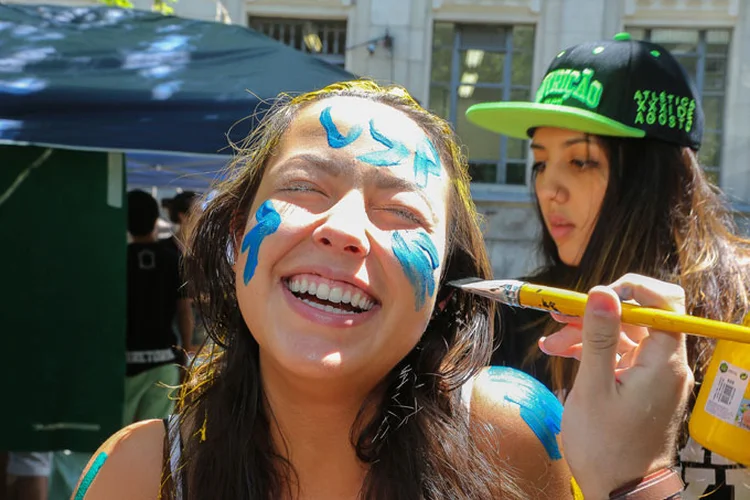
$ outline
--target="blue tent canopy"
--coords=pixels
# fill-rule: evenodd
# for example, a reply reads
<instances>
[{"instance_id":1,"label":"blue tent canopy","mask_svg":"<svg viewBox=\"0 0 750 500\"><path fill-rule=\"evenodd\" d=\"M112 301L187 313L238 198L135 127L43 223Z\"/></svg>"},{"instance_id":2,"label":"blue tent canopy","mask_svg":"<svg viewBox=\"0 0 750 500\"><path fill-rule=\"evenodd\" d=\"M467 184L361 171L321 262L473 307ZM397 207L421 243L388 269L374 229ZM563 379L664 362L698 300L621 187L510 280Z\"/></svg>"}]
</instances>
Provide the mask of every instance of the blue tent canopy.
<instances>
[{"instance_id":1,"label":"blue tent canopy","mask_svg":"<svg viewBox=\"0 0 750 500\"><path fill-rule=\"evenodd\" d=\"M129 170L136 179L148 172L154 183L169 179L170 165L196 173L204 160L210 171L225 163L231 151L226 135L236 142L245 137L279 92L296 93L317 89L333 82L354 78L352 74L244 27L186 19L149 12L102 6L74 7L0 4L0 143L50 145L69 148L123 151L135 153L180 153L170 160L160 158L162 170L140 168L149 161L149 155L128 155ZM191 153L211 156L195 158L184 156Z\"/></svg>"}]
</instances>

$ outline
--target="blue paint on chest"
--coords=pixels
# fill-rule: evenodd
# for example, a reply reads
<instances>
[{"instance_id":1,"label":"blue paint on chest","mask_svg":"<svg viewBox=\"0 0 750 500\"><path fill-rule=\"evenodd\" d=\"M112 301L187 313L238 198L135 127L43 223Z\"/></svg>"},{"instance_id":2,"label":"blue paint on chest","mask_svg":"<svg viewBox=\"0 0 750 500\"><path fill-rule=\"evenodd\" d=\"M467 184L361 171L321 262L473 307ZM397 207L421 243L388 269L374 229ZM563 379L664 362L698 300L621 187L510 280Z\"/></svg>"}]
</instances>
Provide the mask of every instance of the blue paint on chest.
<instances>
[{"instance_id":1,"label":"blue paint on chest","mask_svg":"<svg viewBox=\"0 0 750 500\"><path fill-rule=\"evenodd\" d=\"M560 432L563 407L557 398L543 384L524 372L507 367L493 366L488 371L489 377L493 384L502 386L500 390L504 393L505 400L518 406L521 417L538 438L552 460L557 460L562 458L556 438Z\"/></svg>"},{"instance_id":2,"label":"blue paint on chest","mask_svg":"<svg viewBox=\"0 0 750 500\"><path fill-rule=\"evenodd\" d=\"M428 184L428 175L441 176L441 171L439 157L438 153L430 139L425 138L423 142L417 146L414 161L414 174L417 185L423 188Z\"/></svg>"},{"instance_id":3,"label":"blue paint on chest","mask_svg":"<svg viewBox=\"0 0 750 500\"><path fill-rule=\"evenodd\" d=\"M281 218L278 212L274 208L271 201L267 199L258 209L255 215L256 221L256 225L244 236L241 248L241 252L248 251L248 254L243 274L244 285L247 285L254 274L258 261L259 248L264 238L277 230L281 222Z\"/></svg>"},{"instance_id":4,"label":"blue paint on chest","mask_svg":"<svg viewBox=\"0 0 750 500\"><path fill-rule=\"evenodd\" d=\"M387 149L364 154L357 157L360 161L379 167L394 166L402 162L410 153L409 149L402 143L396 140L391 139L387 137L375 128L372 118L369 122L369 130L372 137L375 141L385 146Z\"/></svg>"},{"instance_id":5,"label":"blue paint on chest","mask_svg":"<svg viewBox=\"0 0 750 500\"><path fill-rule=\"evenodd\" d=\"M319 119L326 132L329 146L336 149L342 148L354 142L361 134L363 129L360 125L353 125L346 136L342 135L333 122L331 115L331 107L329 106L322 110Z\"/></svg>"},{"instance_id":6,"label":"blue paint on chest","mask_svg":"<svg viewBox=\"0 0 750 500\"><path fill-rule=\"evenodd\" d=\"M439 265L437 249L427 234L423 232L409 231L394 231L392 235L392 243L393 251L414 289L416 310L420 310L425 302L425 293L429 298L433 295L435 290L434 271Z\"/></svg>"}]
</instances>

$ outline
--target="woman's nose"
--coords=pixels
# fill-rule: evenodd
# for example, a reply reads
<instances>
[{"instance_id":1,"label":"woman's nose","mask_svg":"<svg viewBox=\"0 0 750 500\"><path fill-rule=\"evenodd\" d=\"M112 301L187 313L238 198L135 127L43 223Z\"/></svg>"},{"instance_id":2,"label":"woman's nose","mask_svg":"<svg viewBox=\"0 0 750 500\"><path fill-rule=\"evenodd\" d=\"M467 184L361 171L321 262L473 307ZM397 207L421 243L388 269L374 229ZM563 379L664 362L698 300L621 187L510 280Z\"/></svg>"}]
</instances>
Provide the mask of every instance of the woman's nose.
<instances>
[{"instance_id":1,"label":"woman's nose","mask_svg":"<svg viewBox=\"0 0 750 500\"><path fill-rule=\"evenodd\" d=\"M316 245L351 255L366 256L370 251L370 244L366 230L369 220L363 197L358 193L353 193L343 198L326 212L325 219L314 231L313 235Z\"/></svg>"},{"instance_id":2,"label":"woman's nose","mask_svg":"<svg viewBox=\"0 0 750 500\"><path fill-rule=\"evenodd\" d=\"M536 176L535 185L536 194L539 199L549 200L553 200L561 203L566 201L568 197L568 191L566 187L565 176L560 172L560 168L548 162L547 166L544 171Z\"/></svg>"}]
</instances>

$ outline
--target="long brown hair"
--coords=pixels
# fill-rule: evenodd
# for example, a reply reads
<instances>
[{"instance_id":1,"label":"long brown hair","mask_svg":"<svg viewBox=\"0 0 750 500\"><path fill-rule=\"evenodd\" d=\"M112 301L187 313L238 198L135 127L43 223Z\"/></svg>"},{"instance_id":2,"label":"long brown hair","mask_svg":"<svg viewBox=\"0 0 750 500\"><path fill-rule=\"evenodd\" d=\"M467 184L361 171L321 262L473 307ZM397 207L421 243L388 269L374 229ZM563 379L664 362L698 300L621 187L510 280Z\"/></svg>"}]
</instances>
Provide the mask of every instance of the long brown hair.
<instances>
[{"instance_id":1,"label":"long brown hair","mask_svg":"<svg viewBox=\"0 0 750 500\"><path fill-rule=\"evenodd\" d=\"M192 367L189 382L184 386L178 408L186 440L180 467L186 478L187 499L221 498L266 500L270 498L295 497L296 474L283 449L278 449L270 437L274 419L264 394L259 371L259 347L239 313L231 257L238 231L242 230L267 164L297 113L309 103L334 96L353 96L382 103L399 110L419 124L434 143L451 179L446 260L436 303L444 305L436 309L418 344L389 374L364 403L350 438L359 459L369 467L360 495L364 499L392 500L521 497L512 479L498 465L495 459L484 455L472 422L472 432L457 390L489 360L492 346L491 333L492 303L468 294L453 294L442 284L451 279L469 276L490 277L491 271L474 207L470 198L467 165L448 123L424 110L400 87L382 87L366 80L336 84L295 98L281 97L239 152L218 192L194 224L185 259L187 278L214 346L205 363ZM172 498L174 487L167 473L162 498Z\"/></svg>"},{"instance_id":2,"label":"long brown hair","mask_svg":"<svg viewBox=\"0 0 750 500\"><path fill-rule=\"evenodd\" d=\"M569 267L562 263L553 240L543 223L541 250L545 264L536 276L539 280L585 292L595 285L610 283L627 273L638 273L681 285L685 289L687 313L728 322L740 322L748 307L750 240L738 237L732 214L717 188L708 181L692 150L656 140L598 137L607 152L610 165L609 183L592 236L577 267ZM687 340L689 361L699 385L713 349L713 342L704 338L689 336ZM572 386L578 364L575 360L553 357L548 361L554 389L568 389ZM547 324L547 330L553 329L555 325Z\"/></svg>"}]
</instances>

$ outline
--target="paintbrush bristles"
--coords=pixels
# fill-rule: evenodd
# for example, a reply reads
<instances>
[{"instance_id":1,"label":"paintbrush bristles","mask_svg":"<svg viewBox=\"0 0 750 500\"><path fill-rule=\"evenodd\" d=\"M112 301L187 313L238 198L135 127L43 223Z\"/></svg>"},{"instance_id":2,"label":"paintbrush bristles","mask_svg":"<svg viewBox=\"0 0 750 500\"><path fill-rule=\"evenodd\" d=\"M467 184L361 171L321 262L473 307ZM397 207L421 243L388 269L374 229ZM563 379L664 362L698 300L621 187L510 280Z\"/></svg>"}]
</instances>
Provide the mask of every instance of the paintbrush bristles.
<instances>
[{"instance_id":1,"label":"paintbrush bristles","mask_svg":"<svg viewBox=\"0 0 750 500\"><path fill-rule=\"evenodd\" d=\"M450 281L446 283L447 285L459 288L461 288L466 285L478 282L485 281L481 279L474 277L469 277L471 278L466 278L455 280Z\"/></svg>"}]
</instances>

